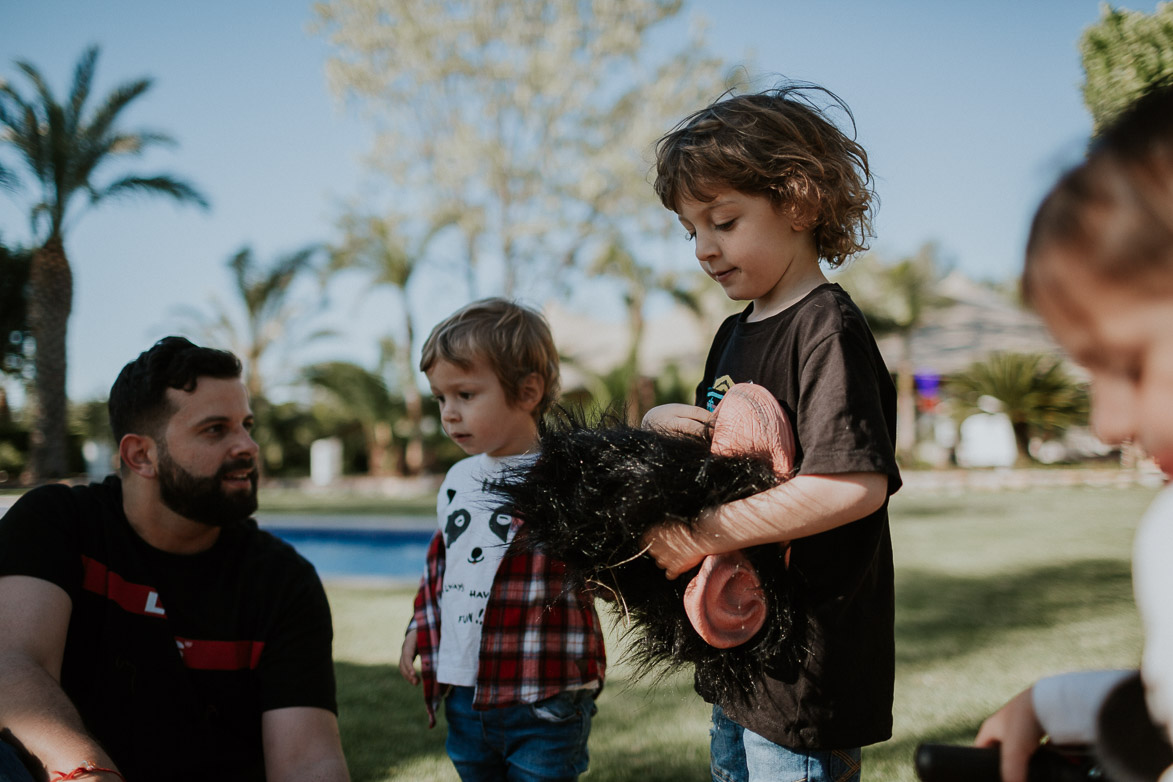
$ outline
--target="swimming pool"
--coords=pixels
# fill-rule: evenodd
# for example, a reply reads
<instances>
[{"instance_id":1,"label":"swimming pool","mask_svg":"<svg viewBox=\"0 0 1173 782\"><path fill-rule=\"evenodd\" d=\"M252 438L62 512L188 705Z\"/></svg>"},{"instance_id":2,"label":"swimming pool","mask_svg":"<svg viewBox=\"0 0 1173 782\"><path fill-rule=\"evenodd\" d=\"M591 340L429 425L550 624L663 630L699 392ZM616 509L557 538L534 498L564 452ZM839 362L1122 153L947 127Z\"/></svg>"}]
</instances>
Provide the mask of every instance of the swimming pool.
<instances>
[{"instance_id":1,"label":"swimming pool","mask_svg":"<svg viewBox=\"0 0 1173 782\"><path fill-rule=\"evenodd\" d=\"M312 563L322 578L371 578L416 582L423 571L428 544L433 534L433 529L389 529L286 526L277 521L264 525L264 529L289 543L304 557Z\"/></svg>"}]
</instances>

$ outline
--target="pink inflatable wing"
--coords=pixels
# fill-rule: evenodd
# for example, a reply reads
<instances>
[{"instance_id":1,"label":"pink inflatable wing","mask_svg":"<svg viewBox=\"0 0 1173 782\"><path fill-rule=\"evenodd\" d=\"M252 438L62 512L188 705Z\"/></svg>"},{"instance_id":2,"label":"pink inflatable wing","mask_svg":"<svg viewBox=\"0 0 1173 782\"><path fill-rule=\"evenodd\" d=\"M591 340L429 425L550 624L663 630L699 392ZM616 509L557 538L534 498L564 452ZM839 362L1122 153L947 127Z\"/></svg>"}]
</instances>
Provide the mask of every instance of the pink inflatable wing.
<instances>
[{"instance_id":1,"label":"pink inflatable wing","mask_svg":"<svg viewBox=\"0 0 1173 782\"><path fill-rule=\"evenodd\" d=\"M690 581L684 593L684 606L691 624L705 642L716 648L727 649L746 643L760 631L769 613L761 582L753 565L741 550L706 557L697 573ZM711 453L722 456L752 455L767 459L779 481L787 480L792 472L795 447L793 433L788 419L773 395L761 386L750 384L736 384L730 388L716 408L712 419Z\"/></svg>"}]
</instances>

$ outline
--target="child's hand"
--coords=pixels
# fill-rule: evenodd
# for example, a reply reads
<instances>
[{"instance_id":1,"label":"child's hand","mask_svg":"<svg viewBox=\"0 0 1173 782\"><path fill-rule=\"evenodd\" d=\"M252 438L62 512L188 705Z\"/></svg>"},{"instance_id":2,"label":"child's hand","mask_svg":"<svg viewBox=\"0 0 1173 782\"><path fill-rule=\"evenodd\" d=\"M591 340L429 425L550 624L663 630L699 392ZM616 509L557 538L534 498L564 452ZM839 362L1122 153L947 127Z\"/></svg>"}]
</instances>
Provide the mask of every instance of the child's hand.
<instances>
[{"instance_id":1,"label":"child's hand","mask_svg":"<svg viewBox=\"0 0 1173 782\"><path fill-rule=\"evenodd\" d=\"M1045 733L1034 710L1032 689L1028 688L1016 696L983 722L975 739L975 746L982 747L1001 746L1001 773L1003 782L1026 782L1029 759L1038 748Z\"/></svg>"},{"instance_id":2,"label":"child's hand","mask_svg":"<svg viewBox=\"0 0 1173 782\"><path fill-rule=\"evenodd\" d=\"M417 638L418 630L410 629L406 633L401 650L399 662L399 671L402 677L414 686L419 684L420 678L414 667L414 661L418 653Z\"/></svg>"},{"instance_id":3,"label":"child's hand","mask_svg":"<svg viewBox=\"0 0 1173 782\"><path fill-rule=\"evenodd\" d=\"M697 565L711 552L704 549L689 527L682 523L674 522L660 525L649 530L644 536L642 541L659 567L665 570L666 577L672 580Z\"/></svg>"},{"instance_id":4,"label":"child's hand","mask_svg":"<svg viewBox=\"0 0 1173 782\"><path fill-rule=\"evenodd\" d=\"M671 403L652 408L644 416L641 424L642 428L648 429L652 428L672 431L676 431L704 436L711 413L703 408L695 406L676 403Z\"/></svg>"}]
</instances>

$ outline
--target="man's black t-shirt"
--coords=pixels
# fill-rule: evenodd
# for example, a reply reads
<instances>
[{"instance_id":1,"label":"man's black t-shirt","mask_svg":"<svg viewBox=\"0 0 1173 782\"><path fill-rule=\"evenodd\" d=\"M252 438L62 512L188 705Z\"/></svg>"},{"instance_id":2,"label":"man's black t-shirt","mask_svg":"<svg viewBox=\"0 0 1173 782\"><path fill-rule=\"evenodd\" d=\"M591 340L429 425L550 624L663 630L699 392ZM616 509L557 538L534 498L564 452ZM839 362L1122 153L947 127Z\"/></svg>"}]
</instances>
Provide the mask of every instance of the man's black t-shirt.
<instances>
[{"instance_id":1,"label":"man's black t-shirt","mask_svg":"<svg viewBox=\"0 0 1173 782\"><path fill-rule=\"evenodd\" d=\"M807 620L798 671L765 678L746 703L720 702L732 720L780 745L800 749L852 748L885 740L891 736L894 675L894 607L891 541L886 504L871 515L826 532L792 541L789 570L797 604ZM862 314L838 284L824 284L781 313L759 321L747 322L751 308L724 321L715 337L697 393L697 404L712 410L731 384L747 382L763 385L775 395L794 426L799 474L827 475L870 471L887 475L889 495L901 486L895 455L895 388Z\"/></svg>"},{"instance_id":2,"label":"man's black t-shirt","mask_svg":"<svg viewBox=\"0 0 1173 782\"><path fill-rule=\"evenodd\" d=\"M76 705L90 733L101 742L129 780L264 780L260 714L268 710L301 705L336 710L331 648L332 632L328 602L314 568L285 543L258 529L254 520L225 526L212 549L193 555L175 555L151 547L134 533L123 512L120 480L112 476L103 483L77 487L45 486L24 494L0 521L0 575L26 575L50 581L69 593L72 608L61 674L62 687Z\"/></svg>"}]
</instances>

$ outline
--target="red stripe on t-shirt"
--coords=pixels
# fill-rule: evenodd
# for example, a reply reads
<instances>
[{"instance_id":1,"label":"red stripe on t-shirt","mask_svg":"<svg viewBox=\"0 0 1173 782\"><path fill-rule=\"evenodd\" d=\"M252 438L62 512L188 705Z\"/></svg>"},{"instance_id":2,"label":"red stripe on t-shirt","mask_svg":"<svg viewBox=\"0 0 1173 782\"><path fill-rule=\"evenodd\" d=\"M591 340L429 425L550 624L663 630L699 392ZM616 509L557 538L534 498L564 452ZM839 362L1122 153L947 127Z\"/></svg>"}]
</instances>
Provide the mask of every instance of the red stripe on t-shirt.
<instances>
[{"instance_id":1,"label":"red stripe on t-shirt","mask_svg":"<svg viewBox=\"0 0 1173 782\"><path fill-rule=\"evenodd\" d=\"M156 590L150 586L129 582L110 570L102 563L89 557L82 556L83 572L83 589L108 598L130 613L165 619L166 615Z\"/></svg>"},{"instance_id":2,"label":"red stripe on t-shirt","mask_svg":"<svg viewBox=\"0 0 1173 782\"><path fill-rule=\"evenodd\" d=\"M176 640L183 661L187 668L202 670L217 670L221 671L234 670L256 669L258 665L264 645L262 641L224 641L187 639L176 636Z\"/></svg>"},{"instance_id":3,"label":"red stripe on t-shirt","mask_svg":"<svg viewBox=\"0 0 1173 782\"><path fill-rule=\"evenodd\" d=\"M83 589L111 600L128 612L144 616L167 618L156 589L148 586L129 582L110 570L103 563L82 555L83 569ZM186 668L218 671L256 669L265 642L244 640L239 641L193 640L176 636L175 639Z\"/></svg>"}]
</instances>

